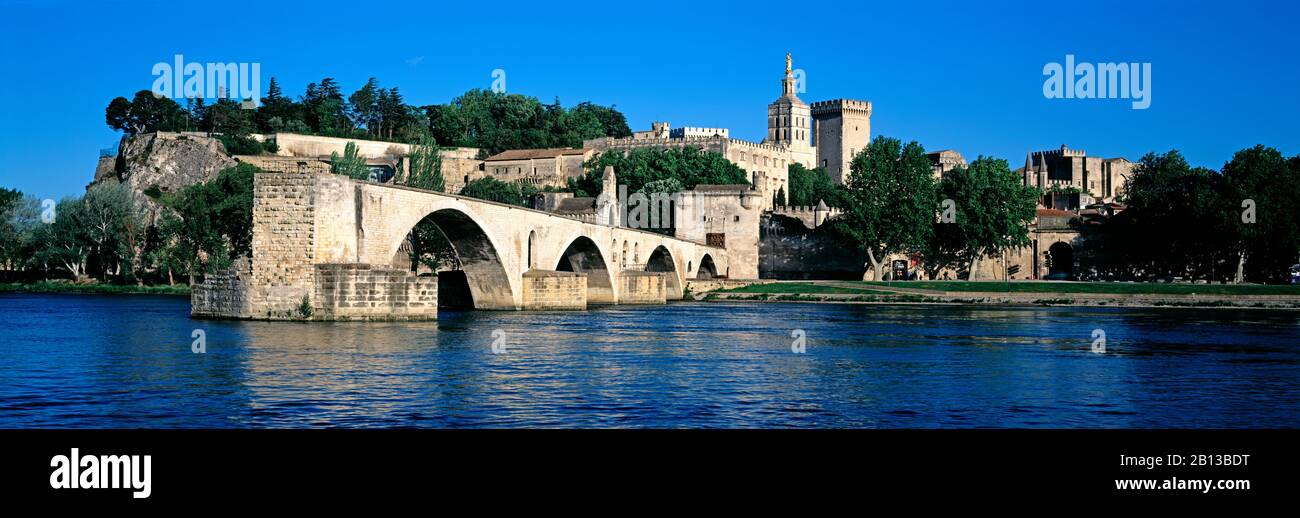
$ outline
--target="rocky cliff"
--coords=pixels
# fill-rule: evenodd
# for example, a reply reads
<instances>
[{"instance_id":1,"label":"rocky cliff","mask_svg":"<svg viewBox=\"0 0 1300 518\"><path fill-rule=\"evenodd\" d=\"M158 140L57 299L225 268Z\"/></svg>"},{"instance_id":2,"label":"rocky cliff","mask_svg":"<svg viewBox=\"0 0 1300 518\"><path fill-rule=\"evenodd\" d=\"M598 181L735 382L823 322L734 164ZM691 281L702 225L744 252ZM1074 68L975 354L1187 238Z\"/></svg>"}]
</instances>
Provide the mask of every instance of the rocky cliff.
<instances>
[{"instance_id":1,"label":"rocky cliff","mask_svg":"<svg viewBox=\"0 0 1300 518\"><path fill-rule=\"evenodd\" d=\"M223 169L236 165L236 161L228 155L223 145L216 139L199 135L162 132L123 137L120 143L117 156L101 158L92 186L104 182L120 182L128 184L137 192L142 192L155 184L165 192L176 192L187 186L211 180Z\"/></svg>"}]
</instances>

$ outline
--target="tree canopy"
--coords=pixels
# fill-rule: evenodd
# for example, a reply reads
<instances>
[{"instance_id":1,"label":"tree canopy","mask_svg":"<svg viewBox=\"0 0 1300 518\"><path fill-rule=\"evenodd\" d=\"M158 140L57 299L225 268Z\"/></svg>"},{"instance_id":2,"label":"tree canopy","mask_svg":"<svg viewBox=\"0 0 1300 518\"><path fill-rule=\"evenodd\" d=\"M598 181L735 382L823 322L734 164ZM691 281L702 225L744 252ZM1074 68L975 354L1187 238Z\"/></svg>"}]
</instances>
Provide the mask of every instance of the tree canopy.
<instances>
[{"instance_id":1,"label":"tree canopy","mask_svg":"<svg viewBox=\"0 0 1300 518\"><path fill-rule=\"evenodd\" d=\"M914 141L904 145L899 139L880 136L873 139L865 150L854 157L851 166L851 175L845 194L844 214L835 220L833 229L867 254L876 280L882 280L885 261L890 254L921 251L929 238L936 210L935 187L931 163L922 146Z\"/></svg>"}]
</instances>

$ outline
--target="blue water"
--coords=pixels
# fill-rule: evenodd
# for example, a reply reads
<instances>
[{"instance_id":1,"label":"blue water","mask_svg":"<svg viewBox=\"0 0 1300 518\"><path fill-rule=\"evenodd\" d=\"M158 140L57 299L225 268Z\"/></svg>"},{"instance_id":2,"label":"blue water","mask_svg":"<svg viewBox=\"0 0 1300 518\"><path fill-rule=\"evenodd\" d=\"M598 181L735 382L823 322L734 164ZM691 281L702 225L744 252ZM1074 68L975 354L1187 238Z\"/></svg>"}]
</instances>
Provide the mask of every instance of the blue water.
<instances>
[{"instance_id":1,"label":"blue water","mask_svg":"<svg viewBox=\"0 0 1300 518\"><path fill-rule=\"evenodd\" d=\"M845 305L784 303L680 303L654 307L610 307L575 313L446 312L437 323L286 323L190 320L184 297L44 295L0 295L0 427L203 427L1157 427L1300 427L1300 311ZM206 334L206 354L190 352L195 328ZM1106 353L1092 353L1093 329L1106 332ZM793 330L804 330L806 353L791 352ZM494 330L504 332L504 352L493 354Z\"/></svg>"}]
</instances>

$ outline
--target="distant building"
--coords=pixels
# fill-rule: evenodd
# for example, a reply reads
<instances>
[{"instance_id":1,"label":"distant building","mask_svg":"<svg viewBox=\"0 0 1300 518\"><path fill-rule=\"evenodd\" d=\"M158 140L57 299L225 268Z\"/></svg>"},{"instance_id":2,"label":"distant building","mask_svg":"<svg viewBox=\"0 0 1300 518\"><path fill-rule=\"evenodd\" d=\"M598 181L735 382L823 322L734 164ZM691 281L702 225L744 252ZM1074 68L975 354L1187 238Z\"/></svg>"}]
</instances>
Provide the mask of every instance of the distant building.
<instances>
[{"instance_id":1,"label":"distant building","mask_svg":"<svg viewBox=\"0 0 1300 518\"><path fill-rule=\"evenodd\" d=\"M952 150L943 150L927 154L932 163L933 172L936 179L941 179L954 169L961 168L965 168L967 164L965 159L959 152Z\"/></svg>"},{"instance_id":2,"label":"distant building","mask_svg":"<svg viewBox=\"0 0 1300 518\"><path fill-rule=\"evenodd\" d=\"M1124 158L1109 158L1089 157L1084 150L1071 149L1063 144L1059 149L1027 153L1025 166L1015 172L1023 177L1024 184L1036 187L1046 192L1072 193L1079 192L1086 196L1078 204L1068 208L1076 209L1094 202L1108 203L1122 197L1133 171L1133 163ZM1044 206L1049 201L1045 197Z\"/></svg>"},{"instance_id":3,"label":"distant building","mask_svg":"<svg viewBox=\"0 0 1300 518\"><path fill-rule=\"evenodd\" d=\"M549 149L525 149L509 150L484 159L482 170L484 174L505 182L516 182L540 187L566 187L568 179L581 177L585 172L582 165L595 153L592 149L572 148L551 148Z\"/></svg>"}]
</instances>

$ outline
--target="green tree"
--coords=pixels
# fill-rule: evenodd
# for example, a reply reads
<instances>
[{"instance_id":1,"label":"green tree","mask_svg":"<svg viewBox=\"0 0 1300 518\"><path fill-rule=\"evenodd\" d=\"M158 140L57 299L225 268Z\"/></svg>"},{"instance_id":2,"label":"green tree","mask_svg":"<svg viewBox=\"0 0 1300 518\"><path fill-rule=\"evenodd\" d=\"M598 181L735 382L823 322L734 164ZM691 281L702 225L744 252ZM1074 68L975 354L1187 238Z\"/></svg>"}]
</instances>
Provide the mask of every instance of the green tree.
<instances>
[{"instance_id":1,"label":"green tree","mask_svg":"<svg viewBox=\"0 0 1300 518\"><path fill-rule=\"evenodd\" d=\"M407 175L406 186L442 192L445 188L440 151L439 147L432 137L426 133L419 142L411 147L411 152L408 160L410 170Z\"/></svg>"},{"instance_id":2,"label":"green tree","mask_svg":"<svg viewBox=\"0 0 1300 518\"><path fill-rule=\"evenodd\" d=\"M457 194L464 196L524 207L530 207L532 198L538 193L537 189L529 185L512 182L503 182L492 177L483 177L470 182Z\"/></svg>"},{"instance_id":3,"label":"green tree","mask_svg":"<svg viewBox=\"0 0 1300 518\"><path fill-rule=\"evenodd\" d=\"M127 268L131 268L135 257L134 240L142 230L144 215L142 208L135 199L135 193L127 184L109 183L91 187L81 201L83 231L89 240L91 256L97 264L102 280L108 280L109 274L120 273L123 261L127 262Z\"/></svg>"},{"instance_id":4,"label":"green tree","mask_svg":"<svg viewBox=\"0 0 1300 518\"><path fill-rule=\"evenodd\" d=\"M603 130L603 136L618 138L630 137L632 133L627 123L625 116L612 105L607 107L588 102L583 102L576 105L571 110L576 113L590 113L598 120Z\"/></svg>"},{"instance_id":5,"label":"green tree","mask_svg":"<svg viewBox=\"0 0 1300 518\"><path fill-rule=\"evenodd\" d=\"M192 125L188 114L178 103L167 97L157 97L149 90L139 90L131 100L121 97L111 100L105 111L105 120L110 127L130 135L160 131L183 131Z\"/></svg>"},{"instance_id":6,"label":"green tree","mask_svg":"<svg viewBox=\"0 0 1300 518\"><path fill-rule=\"evenodd\" d=\"M969 280L976 280L980 260L987 256L993 256L1010 249L1030 245L1028 226L1036 217L1037 200L1042 195L1035 187L1027 186L1010 169L1006 160L991 157L981 156L966 167L957 169L945 176L941 186L938 210L942 217L943 201L951 198L955 218L952 223L944 223L941 218L935 225L956 224L956 234L961 240L962 257L968 262ZM943 232L944 237L952 237L953 232Z\"/></svg>"},{"instance_id":7,"label":"green tree","mask_svg":"<svg viewBox=\"0 0 1300 518\"><path fill-rule=\"evenodd\" d=\"M55 207L55 218L51 223L38 225L34 228L30 248L32 260L48 275L53 268L63 268L75 279L85 274L92 240L89 234L88 220L82 199L70 197L60 200Z\"/></svg>"},{"instance_id":8,"label":"green tree","mask_svg":"<svg viewBox=\"0 0 1300 518\"><path fill-rule=\"evenodd\" d=\"M625 155L622 151L613 151L597 154L585 163L585 174L581 178L569 180L569 189L575 192L577 196L598 196L601 192L604 167L614 166L619 185L627 185L629 193L640 192L649 184L670 180L687 189L703 184L750 184L747 172L718 153L703 151L697 148L688 147L677 149L644 148L632 150Z\"/></svg>"},{"instance_id":9,"label":"green tree","mask_svg":"<svg viewBox=\"0 0 1300 518\"><path fill-rule=\"evenodd\" d=\"M341 157L337 152L331 152L330 165L332 173L347 176L354 179L364 180L369 178L369 170L366 166L365 158L359 155L358 147L352 142L348 142L345 146L344 153Z\"/></svg>"},{"instance_id":10,"label":"green tree","mask_svg":"<svg viewBox=\"0 0 1300 518\"><path fill-rule=\"evenodd\" d=\"M799 163L791 163L788 167L788 181L789 189L787 197L788 204L794 206L815 206L822 201L833 207L841 206L842 189L833 182L825 169L821 168L808 169Z\"/></svg>"},{"instance_id":11,"label":"green tree","mask_svg":"<svg viewBox=\"0 0 1300 518\"><path fill-rule=\"evenodd\" d=\"M929 238L936 208L935 189L931 163L922 146L914 141L904 146L899 139L880 136L872 140L866 150L854 157L851 166L851 176L846 193L843 215L835 220L833 229L866 253L876 280L883 279L885 259L891 254L922 250Z\"/></svg>"},{"instance_id":12,"label":"green tree","mask_svg":"<svg viewBox=\"0 0 1300 518\"><path fill-rule=\"evenodd\" d=\"M146 255L154 267L166 270L170 278L172 271L189 275L192 285L197 274L228 268L234 258L251 254L253 177L259 169L249 164L240 164L221 171L215 179L205 183L188 186L177 194L159 194L155 190L156 200L171 210L160 218L156 236L150 239L153 245Z\"/></svg>"},{"instance_id":13,"label":"green tree","mask_svg":"<svg viewBox=\"0 0 1300 518\"><path fill-rule=\"evenodd\" d=\"M1222 167L1226 181L1224 201L1232 206L1234 246L1237 253L1235 281L1251 280L1258 282L1281 282L1285 280L1288 266L1300 262L1300 186L1300 170L1294 166L1300 161L1294 158L1288 162L1277 149L1259 145L1238 152ZM1253 208L1253 216L1247 213Z\"/></svg>"},{"instance_id":14,"label":"green tree","mask_svg":"<svg viewBox=\"0 0 1300 518\"><path fill-rule=\"evenodd\" d=\"M320 135L340 137L352 137L352 125L347 116L346 102L343 97L337 82L332 78L325 78L319 83L310 83L307 87L302 103L302 108L304 115L304 120L312 132Z\"/></svg>"},{"instance_id":15,"label":"green tree","mask_svg":"<svg viewBox=\"0 0 1300 518\"><path fill-rule=\"evenodd\" d=\"M1163 154L1148 153L1136 165L1126 193L1128 209L1104 225L1101 240L1094 256L1102 270L1127 270L1129 275L1150 277L1199 276L1211 277L1214 271L1222 272L1224 268L1214 268L1223 260L1228 242L1238 235L1240 227L1230 224L1230 217L1237 217L1229 204L1224 177L1206 168L1191 167L1178 151L1170 151Z\"/></svg>"}]
</instances>

